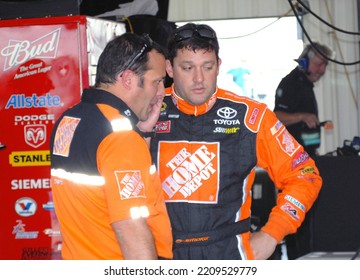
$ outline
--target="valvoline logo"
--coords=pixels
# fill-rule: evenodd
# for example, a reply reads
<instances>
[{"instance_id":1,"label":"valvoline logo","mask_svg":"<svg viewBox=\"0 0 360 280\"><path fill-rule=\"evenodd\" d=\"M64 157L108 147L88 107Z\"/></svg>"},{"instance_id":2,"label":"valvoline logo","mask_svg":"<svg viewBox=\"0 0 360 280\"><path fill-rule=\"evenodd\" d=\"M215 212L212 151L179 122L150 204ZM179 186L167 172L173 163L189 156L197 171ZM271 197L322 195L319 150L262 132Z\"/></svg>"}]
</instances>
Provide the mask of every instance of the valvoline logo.
<instances>
[{"instance_id":1,"label":"valvoline logo","mask_svg":"<svg viewBox=\"0 0 360 280\"><path fill-rule=\"evenodd\" d=\"M15 210L17 214L23 217L26 217L31 216L35 214L37 209L37 205L36 201L31 198L27 197L25 197L18 199L15 203Z\"/></svg>"}]
</instances>

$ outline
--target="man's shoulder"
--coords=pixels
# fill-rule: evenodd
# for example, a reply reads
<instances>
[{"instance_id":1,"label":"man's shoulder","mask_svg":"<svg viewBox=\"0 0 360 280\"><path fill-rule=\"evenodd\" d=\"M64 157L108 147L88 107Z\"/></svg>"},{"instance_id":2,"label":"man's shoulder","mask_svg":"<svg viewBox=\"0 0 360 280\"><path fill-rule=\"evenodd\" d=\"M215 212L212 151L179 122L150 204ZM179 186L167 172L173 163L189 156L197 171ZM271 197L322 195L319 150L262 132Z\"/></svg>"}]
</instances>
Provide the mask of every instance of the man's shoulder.
<instances>
[{"instance_id":1,"label":"man's shoulder","mask_svg":"<svg viewBox=\"0 0 360 280\"><path fill-rule=\"evenodd\" d=\"M222 89L218 89L217 98L220 99L230 102L235 103L233 104L237 103L246 105L248 107L253 107L264 108L264 110L267 106L265 103L259 102L251 98L246 96L242 96L234 93L233 92Z\"/></svg>"},{"instance_id":2,"label":"man's shoulder","mask_svg":"<svg viewBox=\"0 0 360 280\"><path fill-rule=\"evenodd\" d=\"M302 71L297 67L296 67L289 73L284 77L282 79L282 83L287 82L291 82L300 81L304 79L304 72Z\"/></svg>"}]
</instances>

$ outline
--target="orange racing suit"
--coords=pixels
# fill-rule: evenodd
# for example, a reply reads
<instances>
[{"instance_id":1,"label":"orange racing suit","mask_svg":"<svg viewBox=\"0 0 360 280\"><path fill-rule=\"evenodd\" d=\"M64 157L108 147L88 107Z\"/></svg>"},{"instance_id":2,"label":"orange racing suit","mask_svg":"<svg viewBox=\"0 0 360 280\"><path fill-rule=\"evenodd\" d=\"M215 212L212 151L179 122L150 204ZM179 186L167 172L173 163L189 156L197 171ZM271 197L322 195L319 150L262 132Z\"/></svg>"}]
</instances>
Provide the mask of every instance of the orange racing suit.
<instances>
[{"instance_id":1,"label":"orange racing suit","mask_svg":"<svg viewBox=\"0 0 360 280\"><path fill-rule=\"evenodd\" d=\"M254 259L250 244L251 189L254 179L256 166L264 168L280 192L277 198L277 204L272 210L268 221L261 230L271 235L279 242L288 234L295 232L305 218L305 214L313 204L319 193L322 183L318 170L313 161L266 105L221 89L217 90L207 103L199 106L194 106L187 103L173 92L173 88L167 88L162 110L156 129L157 134L151 143L152 157L158 168L172 227L174 243L173 247L174 259Z\"/></svg>"}]
</instances>

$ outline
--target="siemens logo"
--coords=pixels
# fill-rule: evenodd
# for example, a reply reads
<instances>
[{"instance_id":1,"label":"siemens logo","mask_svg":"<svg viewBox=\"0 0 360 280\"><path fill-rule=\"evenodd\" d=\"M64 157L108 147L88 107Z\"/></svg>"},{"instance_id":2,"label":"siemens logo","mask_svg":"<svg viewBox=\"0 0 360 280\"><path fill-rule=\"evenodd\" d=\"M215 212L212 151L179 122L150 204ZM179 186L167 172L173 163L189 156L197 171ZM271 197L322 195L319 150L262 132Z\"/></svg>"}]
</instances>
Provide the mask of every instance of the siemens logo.
<instances>
[{"instance_id":1,"label":"siemens logo","mask_svg":"<svg viewBox=\"0 0 360 280\"><path fill-rule=\"evenodd\" d=\"M5 109L10 109L8 108L13 107L14 109L31 108L38 108L53 107L57 107L62 106L61 100L60 96L54 95L56 96L52 96L49 92L44 96L39 96L35 93L30 96L26 97L25 94L15 94L11 95L6 105Z\"/></svg>"},{"instance_id":2,"label":"siemens logo","mask_svg":"<svg viewBox=\"0 0 360 280\"><path fill-rule=\"evenodd\" d=\"M51 179L49 178L42 178L38 179L15 179L11 181L11 189L14 190L24 190L43 189L51 189Z\"/></svg>"}]
</instances>

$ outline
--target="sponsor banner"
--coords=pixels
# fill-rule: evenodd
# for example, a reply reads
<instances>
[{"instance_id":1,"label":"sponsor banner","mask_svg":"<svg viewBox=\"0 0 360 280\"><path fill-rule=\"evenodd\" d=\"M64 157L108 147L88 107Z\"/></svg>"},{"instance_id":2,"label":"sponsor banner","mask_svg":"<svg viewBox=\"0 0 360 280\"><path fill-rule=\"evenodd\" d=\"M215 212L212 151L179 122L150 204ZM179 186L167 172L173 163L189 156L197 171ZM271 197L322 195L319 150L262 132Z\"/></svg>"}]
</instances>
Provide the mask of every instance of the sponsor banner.
<instances>
[{"instance_id":1,"label":"sponsor banner","mask_svg":"<svg viewBox=\"0 0 360 280\"><path fill-rule=\"evenodd\" d=\"M62 112L79 101L82 89L82 76L81 61L87 57L86 48L82 58L80 41L78 21L70 22L68 17L66 24L61 23L60 17L53 19L39 19L38 24L30 25L22 24L22 20L16 20L11 27L8 20L5 27L0 21L0 74L2 85L0 100L0 142L2 146L0 153L1 170L0 179L0 197L5 197L0 206L1 219L0 230L0 259L45 259L58 258L60 239L59 229L52 202L50 176L50 136L55 122Z\"/></svg>"}]
</instances>

